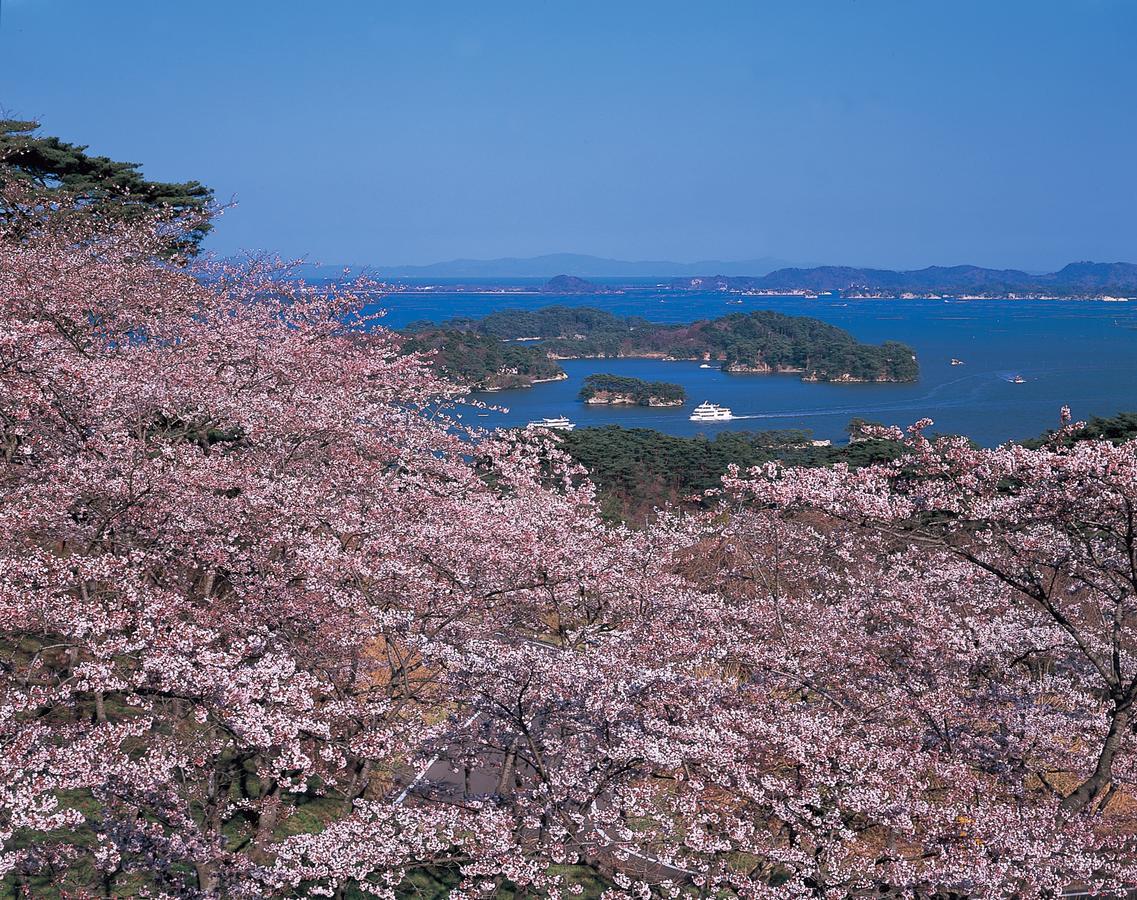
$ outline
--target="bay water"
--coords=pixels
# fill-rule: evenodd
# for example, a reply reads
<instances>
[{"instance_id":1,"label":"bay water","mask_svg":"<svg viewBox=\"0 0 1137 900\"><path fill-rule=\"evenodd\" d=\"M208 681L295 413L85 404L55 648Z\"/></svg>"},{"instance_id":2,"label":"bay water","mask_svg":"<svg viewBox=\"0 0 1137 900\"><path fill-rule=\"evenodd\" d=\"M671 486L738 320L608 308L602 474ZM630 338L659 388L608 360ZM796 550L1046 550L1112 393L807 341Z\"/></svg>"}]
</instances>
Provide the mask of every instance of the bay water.
<instances>
[{"instance_id":1,"label":"bay water","mask_svg":"<svg viewBox=\"0 0 1137 900\"><path fill-rule=\"evenodd\" d=\"M920 380L911 384L805 384L795 375L730 375L695 362L636 359L563 360L569 380L474 396L504 409L479 417L472 408L462 415L483 427L516 427L545 417L566 416L580 427L608 425L650 428L677 435L712 434L722 430L809 429L817 439L843 440L852 417L904 426L926 416L935 420L934 432L965 434L987 447L1037 435L1057 425L1061 406L1068 403L1077 419L1137 410L1137 302L1040 300L843 300L836 298L758 297L716 292L677 292L666 287L641 287L621 293L576 294L451 292L443 285L431 290L388 294L375 305L388 311L385 324L397 328L416 320L444 321L459 316L480 316L499 309L532 309L554 304L593 307L663 323L682 323L760 309L815 317L843 328L865 343L899 340L914 348L920 367ZM686 407L662 409L589 406L576 399L586 375L602 372L681 384L689 395ZM738 418L724 423L690 422L690 410L703 400L729 407ZM953 356L965 364L951 366Z\"/></svg>"}]
</instances>

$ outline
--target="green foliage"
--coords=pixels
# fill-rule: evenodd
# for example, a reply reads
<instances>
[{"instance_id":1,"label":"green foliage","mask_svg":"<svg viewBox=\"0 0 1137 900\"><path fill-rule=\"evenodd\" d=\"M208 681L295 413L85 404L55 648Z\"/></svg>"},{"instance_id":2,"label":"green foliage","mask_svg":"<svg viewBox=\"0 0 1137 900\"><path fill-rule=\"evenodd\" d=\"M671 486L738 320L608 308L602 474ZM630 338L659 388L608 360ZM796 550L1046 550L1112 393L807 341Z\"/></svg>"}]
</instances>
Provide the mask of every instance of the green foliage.
<instances>
[{"instance_id":1,"label":"green foliage","mask_svg":"<svg viewBox=\"0 0 1137 900\"><path fill-rule=\"evenodd\" d=\"M659 328L641 317L623 317L591 307L573 307L554 305L535 310L499 310L479 319L454 319L446 326L465 330L474 330L506 340L524 337L538 337L543 339L570 338L575 335L594 338L602 335L615 334L623 335L632 330Z\"/></svg>"},{"instance_id":2,"label":"green foliage","mask_svg":"<svg viewBox=\"0 0 1137 900\"><path fill-rule=\"evenodd\" d=\"M646 406L663 403L681 403L686 401L686 391L681 385L658 381L650 382L635 378L608 374L593 374L586 378L579 398L587 401L599 395L613 395L630 398L636 404Z\"/></svg>"},{"instance_id":3,"label":"green foliage","mask_svg":"<svg viewBox=\"0 0 1137 900\"><path fill-rule=\"evenodd\" d=\"M1112 417L1093 417L1081 428L1071 434L1063 443L1069 444L1084 440L1108 440L1117 444L1137 438L1137 412L1122 412ZM1040 437L1024 441L1024 446L1035 448L1041 447L1052 439L1054 432L1052 431Z\"/></svg>"},{"instance_id":4,"label":"green foliage","mask_svg":"<svg viewBox=\"0 0 1137 900\"><path fill-rule=\"evenodd\" d=\"M448 323L445 328L491 335L502 340L540 339L543 350L555 358L640 356L717 360L726 368L799 372L811 380L914 381L919 373L911 347L891 341L878 346L859 343L849 332L811 317L790 316L771 311L738 313L685 325L655 324L639 317L621 317L595 308L554 306L536 310L503 310L481 319L458 319Z\"/></svg>"},{"instance_id":5,"label":"green foliage","mask_svg":"<svg viewBox=\"0 0 1137 900\"><path fill-rule=\"evenodd\" d=\"M663 505L691 502L705 491L717 488L729 465L734 464L744 469L776 460L799 466L826 466L842 462L858 467L899 457L901 445L888 441L868 440L842 447L811 445L809 432L793 430L753 432L724 431L711 440L703 436L679 437L647 429L627 429L617 426L579 429L563 434L563 447L587 470L599 489L604 513L610 518L639 522Z\"/></svg>"},{"instance_id":6,"label":"green foliage","mask_svg":"<svg viewBox=\"0 0 1137 900\"><path fill-rule=\"evenodd\" d=\"M1137 413L1131 412L1122 412L1110 418L1094 417L1089 420L1085 427L1076 432L1075 438L1079 440L1104 439L1116 443L1120 443L1137 438Z\"/></svg>"},{"instance_id":7,"label":"green foliage","mask_svg":"<svg viewBox=\"0 0 1137 900\"><path fill-rule=\"evenodd\" d=\"M422 326L412 327L404 346L405 352L434 352L433 364L440 373L459 383L481 390L492 390L530 386L535 380L559 378L563 373L559 366L547 358L542 350L532 345L509 344L495 337L473 332Z\"/></svg>"},{"instance_id":8,"label":"green foliage","mask_svg":"<svg viewBox=\"0 0 1137 900\"><path fill-rule=\"evenodd\" d=\"M196 181L174 183L151 181L144 178L137 163L119 162L104 156L93 156L86 153L87 147L62 141L55 137L38 135L38 122L0 119L0 183L7 178L22 181L35 187L37 193L52 201L65 196L75 199L78 209L115 220L130 219L146 211L169 210L176 213L203 210L214 199L212 190ZM202 218L189 233L179 236L176 246L185 251L196 252L210 228L209 222ZM9 218L16 211L0 207L0 218Z\"/></svg>"}]
</instances>

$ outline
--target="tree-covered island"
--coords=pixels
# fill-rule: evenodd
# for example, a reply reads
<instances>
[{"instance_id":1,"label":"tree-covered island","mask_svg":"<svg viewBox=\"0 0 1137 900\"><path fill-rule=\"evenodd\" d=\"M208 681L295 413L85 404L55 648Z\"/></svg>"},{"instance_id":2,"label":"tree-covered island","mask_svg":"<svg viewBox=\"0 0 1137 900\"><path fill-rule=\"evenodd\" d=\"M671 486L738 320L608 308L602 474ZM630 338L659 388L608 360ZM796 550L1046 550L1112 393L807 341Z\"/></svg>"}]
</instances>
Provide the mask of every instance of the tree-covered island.
<instances>
[{"instance_id":1,"label":"tree-covered island","mask_svg":"<svg viewBox=\"0 0 1137 900\"><path fill-rule=\"evenodd\" d=\"M635 378L610 374L593 374L586 378L579 396L585 403L598 405L609 404L623 404L653 407L673 407L682 406L686 401L687 396L684 388L677 384L658 381L647 381Z\"/></svg>"},{"instance_id":2,"label":"tree-covered island","mask_svg":"<svg viewBox=\"0 0 1137 900\"><path fill-rule=\"evenodd\" d=\"M733 314L689 324L660 324L635 316L626 317L589 307L550 306L535 310L502 310L480 318L459 318L439 326L411 326L410 349L438 349L440 368L474 385L473 375L486 379L490 387L519 386L554 376L538 362L567 359L636 357L714 362L729 373L797 374L809 382L912 382L919 376L914 350L893 340L879 345L863 344L845 330L811 317L790 316L768 310ZM492 349L494 341L512 350L508 364ZM512 384L498 384L500 367L518 370L509 374Z\"/></svg>"},{"instance_id":3,"label":"tree-covered island","mask_svg":"<svg viewBox=\"0 0 1137 900\"><path fill-rule=\"evenodd\" d=\"M528 387L538 383L567 379L566 373L538 346L505 342L495 337L472 331L426 326L411 326L406 332L408 336L403 345L404 352L433 353L433 367L443 376L477 390L488 391Z\"/></svg>"}]
</instances>

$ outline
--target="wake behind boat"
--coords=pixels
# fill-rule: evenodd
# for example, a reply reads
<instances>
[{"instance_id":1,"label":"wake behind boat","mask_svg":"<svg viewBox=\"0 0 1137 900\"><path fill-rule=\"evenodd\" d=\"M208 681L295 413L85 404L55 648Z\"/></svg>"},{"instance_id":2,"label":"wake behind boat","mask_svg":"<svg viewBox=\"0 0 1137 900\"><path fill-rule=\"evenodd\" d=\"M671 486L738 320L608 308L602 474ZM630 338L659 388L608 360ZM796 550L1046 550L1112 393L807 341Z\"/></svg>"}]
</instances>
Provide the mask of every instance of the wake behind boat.
<instances>
[{"instance_id":1,"label":"wake behind boat","mask_svg":"<svg viewBox=\"0 0 1137 900\"><path fill-rule=\"evenodd\" d=\"M728 408L707 402L704 402L695 408L689 418L692 421L728 421L734 418L732 411Z\"/></svg>"}]
</instances>

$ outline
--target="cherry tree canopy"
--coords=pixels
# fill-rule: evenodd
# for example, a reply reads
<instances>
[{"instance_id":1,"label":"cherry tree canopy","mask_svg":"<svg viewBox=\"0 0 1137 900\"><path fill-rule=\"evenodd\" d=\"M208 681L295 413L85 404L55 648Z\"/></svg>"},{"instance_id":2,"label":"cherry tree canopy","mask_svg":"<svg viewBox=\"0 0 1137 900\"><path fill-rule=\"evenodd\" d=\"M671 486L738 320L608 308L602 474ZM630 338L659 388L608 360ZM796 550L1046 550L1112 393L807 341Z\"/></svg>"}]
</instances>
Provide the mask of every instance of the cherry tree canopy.
<instances>
[{"instance_id":1,"label":"cherry tree canopy","mask_svg":"<svg viewBox=\"0 0 1137 900\"><path fill-rule=\"evenodd\" d=\"M885 890L904 896L1049 896L1071 883L1120 884L1135 878L1133 833L1137 472L1134 446L1092 442L1040 450L979 450L914 435L904 460L874 469L758 470L728 478L721 508L702 516L667 515L641 531L602 523L589 484L544 432L477 434L461 429L461 387L440 381L380 323L362 320L355 291L304 286L263 265L188 269L164 257L172 223L155 220L101 228L40 208L38 226L0 234L0 876L13 892L193 897L332 896L448 891L449 895L847 897Z\"/></svg>"}]
</instances>

